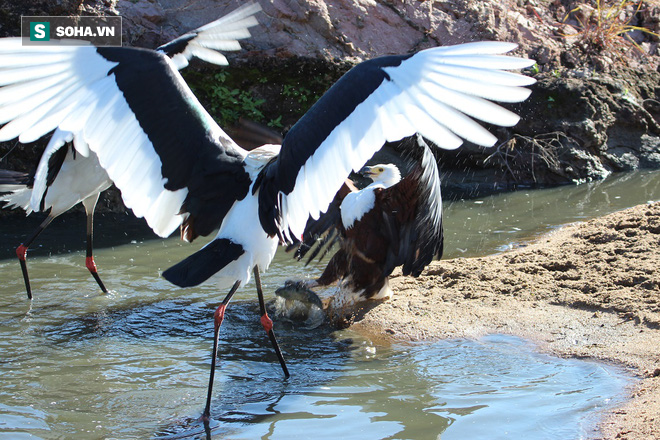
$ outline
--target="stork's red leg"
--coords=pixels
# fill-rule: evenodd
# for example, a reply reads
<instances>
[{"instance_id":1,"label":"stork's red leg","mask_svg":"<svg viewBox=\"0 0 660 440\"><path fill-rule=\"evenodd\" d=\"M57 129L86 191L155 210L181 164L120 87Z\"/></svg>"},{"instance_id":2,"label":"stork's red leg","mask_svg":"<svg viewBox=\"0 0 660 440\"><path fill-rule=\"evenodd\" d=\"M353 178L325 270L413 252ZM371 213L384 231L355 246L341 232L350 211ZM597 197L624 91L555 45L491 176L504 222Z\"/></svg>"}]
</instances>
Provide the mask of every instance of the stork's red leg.
<instances>
[{"instance_id":1,"label":"stork's red leg","mask_svg":"<svg viewBox=\"0 0 660 440\"><path fill-rule=\"evenodd\" d=\"M89 271L101 289L103 293L109 293L98 275L97 268L93 255L93 218L94 210L98 200L100 193L96 193L81 201L85 209L87 217L86 234L87 247L86 252L86 266Z\"/></svg>"},{"instance_id":2,"label":"stork's red leg","mask_svg":"<svg viewBox=\"0 0 660 440\"><path fill-rule=\"evenodd\" d=\"M28 248L41 233L52 221L55 217L48 216L33 233L15 250L19 261L24 279L28 299L32 300L32 294L26 260L27 252Z\"/></svg>"},{"instance_id":3,"label":"stork's red leg","mask_svg":"<svg viewBox=\"0 0 660 440\"><path fill-rule=\"evenodd\" d=\"M214 341L212 355L211 367L208 388L206 406L201 419L206 423L208 423L210 415L210 407L215 371L219 337L219 330L224 318L225 310L233 295L240 285L240 281L236 281L236 282L219 306L214 314Z\"/></svg>"},{"instance_id":4,"label":"stork's red leg","mask_svg":"<svg viewBox=\"0 0 660 440\"><path fill-rule=\"evenodd\" d=\"M108 292L98 274L96 264L94 260L93 253L93 207L92 210L87 212L87 231L86 238L87 242L86 259L86 266L97 283L101 289L103 293L108 293Z\"/></svg>"},{"instance_id":5,"label":"stork's red leg","mask_svg":"<svg viewBox=\"0 0 660 440\"><path fill-rule=\"evenodd\" d=\"M254 266L254 275L258 296L261 315L261 322L269 338L278 358L284 374L287 379L290 375L284 359L274 334L273 329L273 323L266 311L258 266Z\"/></svg>"}]
</instances>

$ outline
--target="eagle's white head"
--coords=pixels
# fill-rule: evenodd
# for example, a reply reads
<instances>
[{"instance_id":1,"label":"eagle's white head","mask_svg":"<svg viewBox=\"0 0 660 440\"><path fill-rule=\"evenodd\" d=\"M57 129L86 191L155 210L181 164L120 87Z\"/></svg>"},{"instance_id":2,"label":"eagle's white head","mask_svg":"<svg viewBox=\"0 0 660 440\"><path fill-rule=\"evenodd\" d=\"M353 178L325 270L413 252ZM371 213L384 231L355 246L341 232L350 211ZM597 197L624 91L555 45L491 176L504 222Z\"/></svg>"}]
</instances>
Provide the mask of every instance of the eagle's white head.
<instances>
[{"instance_id":1,"label":"eagle's white head","mask_svg":"<svg viewBox=\"0 0 660 440\"><path fill-rule=\"evenodd\" d=\"M401 174L398 168L393 164L379 164L372 166L367 166L362 169L362 174L372 179L375 184L379 184L386 188L388 188L396 184L401 181Z\"/></svg>"}]
</instances>

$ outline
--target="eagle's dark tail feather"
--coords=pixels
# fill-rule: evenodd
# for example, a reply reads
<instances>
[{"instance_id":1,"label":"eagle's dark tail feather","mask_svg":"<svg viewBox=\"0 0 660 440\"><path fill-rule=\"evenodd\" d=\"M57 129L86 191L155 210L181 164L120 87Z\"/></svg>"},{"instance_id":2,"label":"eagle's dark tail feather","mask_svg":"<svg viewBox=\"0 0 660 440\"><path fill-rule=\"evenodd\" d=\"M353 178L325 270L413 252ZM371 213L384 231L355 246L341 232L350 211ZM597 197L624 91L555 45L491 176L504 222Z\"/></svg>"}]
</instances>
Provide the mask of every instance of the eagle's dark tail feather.
<instances>
[{"instance_id":1,"label":"eagle's dark tail feather","mask_svg":"<svg viewBox=\"0 0 660 440\"><path fill-rule=\"evenodd\" d=\"M405 262L402 269L404 275L419 276L425 267L435 258L441 258L443 250L442 204L440 183L437 162L432 150L422 137L418 134L417 143L420 148L416 151L417 155L421 152L419 159L422 172L419 179L419 187L421 192L419 198L421 202L415 222L415 228L416 238L421 245L418 252Z\"/></svg>"}]
</instances>

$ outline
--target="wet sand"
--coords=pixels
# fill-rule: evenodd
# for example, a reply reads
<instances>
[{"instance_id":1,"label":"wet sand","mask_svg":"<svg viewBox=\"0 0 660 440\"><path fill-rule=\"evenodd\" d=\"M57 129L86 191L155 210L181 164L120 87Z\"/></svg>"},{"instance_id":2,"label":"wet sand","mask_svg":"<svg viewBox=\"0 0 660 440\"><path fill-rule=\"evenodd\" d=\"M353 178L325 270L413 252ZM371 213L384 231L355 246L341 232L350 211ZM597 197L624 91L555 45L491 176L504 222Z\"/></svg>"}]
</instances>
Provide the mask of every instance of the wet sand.
<instances>
[{"instance_id":1,"label":"wet sand","mask_svg":"<svg viewBox=\"0 0 660 440\"><path fill-rule=\"evenodd\" d=\"M391 338L407 340L429 340L442 338L477 337L491 333L511 334L534 340L546 351L565 357L586 357L618 364L639 378L626 392L629 398L622 404L604 414L592 438L623 439L660 439L660 275L658 268L660 257L660 202L636 207L593 220L564 227L531 244L505 253L481 258L459 259L435 262L417 279L394 274L391 285L396 295L388 301L370 304L354 315L352 328L373 338Z\"/></svg>"}]
</instances>

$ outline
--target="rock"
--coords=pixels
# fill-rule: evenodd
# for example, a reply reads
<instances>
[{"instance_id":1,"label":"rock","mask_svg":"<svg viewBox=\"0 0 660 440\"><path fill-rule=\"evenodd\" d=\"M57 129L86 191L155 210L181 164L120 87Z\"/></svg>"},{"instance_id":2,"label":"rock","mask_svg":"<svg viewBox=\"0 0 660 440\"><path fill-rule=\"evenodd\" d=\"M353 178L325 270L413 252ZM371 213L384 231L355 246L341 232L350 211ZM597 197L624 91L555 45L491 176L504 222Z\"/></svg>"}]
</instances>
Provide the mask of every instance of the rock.
<instances>
[{"instance_id":1,"label":"rock","mask_svg":"<svg viewBox=\"0 0 660 440\"><path fill-rule=\"evenodd\" d=\"M429 47L485 39L495 39L520 41L525 50L533 43L558 48L561 44L543 40L534 29L540 25L535 20L539 13L513 7L510 1L482 3L454 0L442 2L407 0L398 3L385 0L270 0L259 2L264 10L259 16L260 26L245 46L266 56L321 58L327 60L342 59L361 60L387 54L402 53ZM216 17L220 17L237 6L235 2L203 0L183 5L177 0L162 0L158 3L148 0L119 0L116 5L117 12L127 18L125 25L130 44L144 43L161 44L178 35L202 25ZM142 33L157 33L159 38L141 38Z\"/></svg>"},{"instance_id":2,"label":"rock","mask_svg":"<svg viewBox=\"0 0 660 440\"><path fill-rule=\"evenodd\" d=\"M170 28L168 33L168 26L163 27L166 21L166 13L162 6L158 3L152 0L141 0L137 1L127 0L118 0L116 7L117 13L123 17L122 26L122 35L124 45L154 48L178 36L176 31Z\"/></svg>"}]
</instances>

